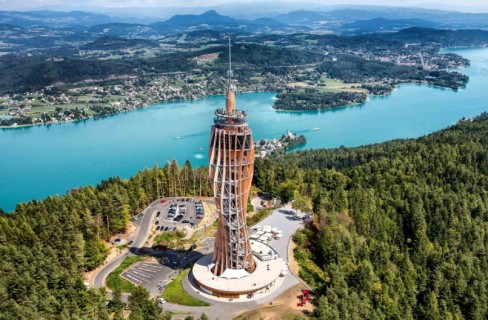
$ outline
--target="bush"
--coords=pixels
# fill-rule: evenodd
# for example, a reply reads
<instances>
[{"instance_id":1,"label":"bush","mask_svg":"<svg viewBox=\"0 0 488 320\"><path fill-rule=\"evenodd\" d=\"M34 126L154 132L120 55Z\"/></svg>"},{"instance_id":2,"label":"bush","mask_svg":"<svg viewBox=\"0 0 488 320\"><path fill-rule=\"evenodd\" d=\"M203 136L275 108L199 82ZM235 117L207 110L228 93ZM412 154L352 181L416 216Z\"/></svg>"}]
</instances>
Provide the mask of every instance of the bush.
<instances>
[{"instance_id":1,"label":"bush","mask_svg":"<svg viewBox=\"0 0 488 320\"><path fill-rule=\"evenodd\" d=\"M273 212L269 209L261 209L263 210L259 211L249 218L246 221L247 226L249 227L263 220L271 214Z\"/></svg>"}]
</instances>

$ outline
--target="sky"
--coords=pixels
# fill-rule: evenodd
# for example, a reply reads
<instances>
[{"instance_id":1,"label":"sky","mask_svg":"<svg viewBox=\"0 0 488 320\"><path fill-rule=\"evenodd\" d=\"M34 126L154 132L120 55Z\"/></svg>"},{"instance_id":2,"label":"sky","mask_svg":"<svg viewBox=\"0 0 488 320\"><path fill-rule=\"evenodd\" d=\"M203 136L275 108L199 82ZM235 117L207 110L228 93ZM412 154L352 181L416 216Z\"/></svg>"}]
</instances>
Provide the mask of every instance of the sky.
<instances>
[{"instance_id":1,"label":"sky","mask_svg":"<svg viewBox=\"0 0 488 320\"><path fill-rule=\"evenodd\" d=\"M80 9L90 7L123 8L136 7L205 7L224 4L248 3L257 2L256 0L175 0L0 0L0 10L26 10L44 8L48 8L52 9L57 7L61 8ZM308 0L303 2L315 3L319 5L353 4L368 5L410 6L416 6L442 8L448 8L463 11L481 11L488 12L488 0L387 0ZM297 3L296 0L277 0L274 2L293 3ZM262 1L266 3L270 1Z\"/></svg>"}]
</instances>

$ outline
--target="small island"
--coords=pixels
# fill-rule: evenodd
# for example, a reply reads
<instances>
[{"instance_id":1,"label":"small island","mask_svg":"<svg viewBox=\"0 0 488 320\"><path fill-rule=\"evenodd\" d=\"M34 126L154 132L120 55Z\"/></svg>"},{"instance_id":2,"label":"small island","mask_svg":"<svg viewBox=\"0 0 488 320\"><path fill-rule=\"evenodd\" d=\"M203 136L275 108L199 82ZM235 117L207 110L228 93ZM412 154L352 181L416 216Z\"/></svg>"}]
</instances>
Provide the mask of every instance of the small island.
<instances>
[{"instance_id":1,"label":"small island","mask_svg":"<svg viewBox=\"0 0 488 320\"><path fill-rule=\"evenodd\" d=\"M254 142L255 145L256 155L257 158L265 158L271 155L281 154L289 150L302 146L306 144L306 139L304 135L297 136L297 135L288 130L286 134L283 134L280 139L274 139L270 140L264 139Z\"/></svg>"},{"instance_id":2,"label":"small island","mask_svg":"<svg viewBox=\"0 0 488 320\"><path fill-rule=\"evenodd\" d=\"M294 111L311 110L324 110L337 108L352 104L360 104L366 102L367 98L367 94L359 92L337 92L339 93L327 92L322 93L315 89L305 89L305 91L288 90L277 95L277 99L273 107L278 110Z\"/></svg>"}]
</instances>

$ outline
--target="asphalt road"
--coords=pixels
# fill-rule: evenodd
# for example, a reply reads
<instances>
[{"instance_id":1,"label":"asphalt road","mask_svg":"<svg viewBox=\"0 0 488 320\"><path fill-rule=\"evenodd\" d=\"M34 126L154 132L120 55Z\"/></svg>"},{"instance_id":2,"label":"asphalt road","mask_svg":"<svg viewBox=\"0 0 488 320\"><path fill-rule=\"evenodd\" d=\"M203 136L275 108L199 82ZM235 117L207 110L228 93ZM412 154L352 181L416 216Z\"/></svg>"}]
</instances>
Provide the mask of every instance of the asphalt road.
<instances>
[{"instance_id":1,"label":"asphalt road","mask_svg":"<svg viewBox=\"0 0 488 320\"><path fill-rule=\"evenodd\" d=\"M155 214L158 211L162 211L163 207L168 205L166 203L161 205L160 198L152 203L145 209L143 218L140 225L136 236L135 237L134 242L130 250L130 251L135 253L144 246L147 240Z\"/></svg>"},{"instance_id":2,"label":"asphalt road","mask_svg":"<svg viewBox=\"0 0 488 320\"><path fill-rule=\"evenodd\" d=\"M114 260L110 262L97 272L93 280L94 287L100 287L104 286L105 278L116 268L122 263L126 256L131 256L144 246L147 240L151 226L152 221L156 211L162 209L162 205L160 202L160 198L150 204L143 212L143 217L137 232L135 236L133 245L126 254L122 254Z\"/></svg>"}]
</instances>

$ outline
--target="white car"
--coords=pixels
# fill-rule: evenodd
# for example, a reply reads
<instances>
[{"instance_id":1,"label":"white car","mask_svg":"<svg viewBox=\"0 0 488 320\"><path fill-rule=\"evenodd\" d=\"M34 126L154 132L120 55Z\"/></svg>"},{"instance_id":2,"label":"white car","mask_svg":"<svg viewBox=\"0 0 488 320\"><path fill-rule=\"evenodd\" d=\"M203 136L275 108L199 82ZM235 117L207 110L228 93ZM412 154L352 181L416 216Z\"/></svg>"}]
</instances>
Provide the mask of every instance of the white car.
<instances>
[{"instance_id":1,"label":"white car","mask_svg":"<svg viewBox=\"0 0 488 320\"><path fill-rule=\"evenodd\" d=\"M162 298L158 298L158 302L161 304L167 303L166 302L166 300Z\"/></svg>"}]
</instances>

